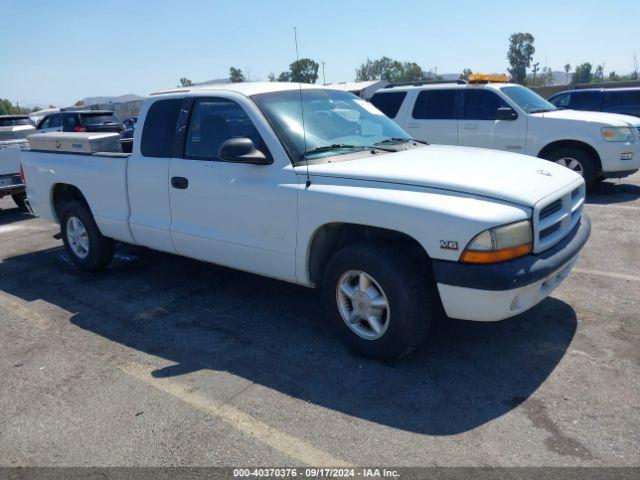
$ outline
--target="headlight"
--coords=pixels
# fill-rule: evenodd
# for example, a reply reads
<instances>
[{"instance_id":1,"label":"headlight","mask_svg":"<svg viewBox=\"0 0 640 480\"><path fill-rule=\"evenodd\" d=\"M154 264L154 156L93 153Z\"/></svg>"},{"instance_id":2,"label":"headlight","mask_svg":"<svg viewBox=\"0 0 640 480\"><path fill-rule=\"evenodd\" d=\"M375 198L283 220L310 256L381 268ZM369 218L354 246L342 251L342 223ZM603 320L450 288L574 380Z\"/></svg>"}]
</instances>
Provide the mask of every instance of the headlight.
<instances>
[{"instance_id":1,"label":"headlight","mask_svg":"<svg viewBox=\"0 0 640 480\"><path fill-rule=\"evenodd\" d=\"M602 136L605 141L614 142L633 142L634 138L633 131L630 127L605 127L601 129Z\"/></svg>"},{"instance_id":2,"label":"headlight","mask_svg":"<svg viewBox=\"0 0 640 480\"><path fill-rule=\"evenodd\" d=\"M490 229L482 232L472 239L461 256L461 262L470 263L492 263L504 261L524 256L532 251L532 245L533 239L531 222L528 220L518 222Z\"/></svg>"}]
</instances>

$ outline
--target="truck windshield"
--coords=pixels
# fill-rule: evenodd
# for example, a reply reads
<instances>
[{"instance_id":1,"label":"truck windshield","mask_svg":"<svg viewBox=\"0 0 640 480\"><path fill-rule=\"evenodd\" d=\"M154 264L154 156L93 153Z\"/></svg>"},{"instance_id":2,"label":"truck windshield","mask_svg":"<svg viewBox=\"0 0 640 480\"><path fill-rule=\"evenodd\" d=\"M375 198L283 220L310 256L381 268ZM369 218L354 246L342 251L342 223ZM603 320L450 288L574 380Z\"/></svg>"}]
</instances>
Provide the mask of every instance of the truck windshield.
<instances>
[{"instance_id":1,"label":"truck windshield","mask_svg":"<svg viewBox=\"0 0 640 480\"><path fill-rule=\"evenodd\" d=\"M252 97L272 126L295 163L308 158L313 159L342 154L373 147L387 150L391 143L399 143L411 140L411 136L370 103L350 93L336 90L322 89L304 89L258 94Z\"/></svg>"},{"instance_id":2,"label":"truck windshield","mask_svg":"<svg viewBox=\"0 0 640 480\"><path fill-rule=\"evenodd\" d=\"M520 107L528 113L538 113L557 110L555 106L528 88L520 86L507 86L500 89L504 93Z\"/></svg>"}]
</instances>

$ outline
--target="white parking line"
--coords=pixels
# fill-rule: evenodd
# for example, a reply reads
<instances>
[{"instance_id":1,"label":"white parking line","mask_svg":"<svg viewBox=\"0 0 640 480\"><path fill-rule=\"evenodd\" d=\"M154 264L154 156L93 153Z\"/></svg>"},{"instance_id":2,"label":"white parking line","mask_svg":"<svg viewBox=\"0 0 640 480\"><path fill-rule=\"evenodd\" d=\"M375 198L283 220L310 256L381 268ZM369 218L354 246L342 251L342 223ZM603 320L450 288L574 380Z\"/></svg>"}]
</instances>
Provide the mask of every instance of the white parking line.
<instances>
[{"instance_id":1,"label":"white parking line","mask_svg":"<svg viewBox=\"0 0 640 480\"><path fill-rule=\"evenodd\" d=\"M640 282L640 276L612 272L608 272L596 270L578 268L574 268L572 271L576 273L584 274L588 275L601 276L611 278Z\"/></svg>"},{"instance_id":2,"label":"white parking line","mask_svg":"<svg viewBox=\"0 0 640 480\"><path fill-rule=\"evenodd\" d=\"M254 439L305 465L323 467L351 466L346 462L338 459L327 453L308 444L301 439L281 431L255 418L249 414L229 404L211 400L198 392L182 385L174 379L160 378L155 378L150 374L154 368L134 363L115 367L124 373L175 397L207 415L214 417L228 424L237 430Z\"/></svg>"}]
</instances>

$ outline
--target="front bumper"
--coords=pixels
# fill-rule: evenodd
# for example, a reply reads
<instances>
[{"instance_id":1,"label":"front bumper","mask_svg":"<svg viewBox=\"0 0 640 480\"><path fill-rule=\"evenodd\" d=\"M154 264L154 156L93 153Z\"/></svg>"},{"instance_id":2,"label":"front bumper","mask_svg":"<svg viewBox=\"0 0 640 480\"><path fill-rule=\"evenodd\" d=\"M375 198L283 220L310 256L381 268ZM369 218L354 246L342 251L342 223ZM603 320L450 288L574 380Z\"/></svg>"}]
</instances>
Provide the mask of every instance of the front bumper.
<instances>
[{"instance_id":1,"label":"front bumper","mask_svg":"<svg viewBox=\"0 0 640 480\"><path fill-rule=\"evenodd\" d=\"M581 221L564 239L551 248L539 254L532 254L510 261L487 265L471 264L441 260L433 260L434 274L444 309L449 317L467 320L488 321L501 320L521 313L533 307L551 293L568 275L576 262L578 254L589 238L591 227L590 219L583 214Z\"/></svg>"},{"instance_id":2,"label":"front bumper","mask_svg":"<svg viewBox=\"0 0 640 480\"><path fill-rule=\"evenodd\" d=\"M636 141L628 144L613 142L603 142L600 153L602 169L602 172L609 178L626 176L628 172L640 169L640 142Z\"/></svg>"}]
</instances>

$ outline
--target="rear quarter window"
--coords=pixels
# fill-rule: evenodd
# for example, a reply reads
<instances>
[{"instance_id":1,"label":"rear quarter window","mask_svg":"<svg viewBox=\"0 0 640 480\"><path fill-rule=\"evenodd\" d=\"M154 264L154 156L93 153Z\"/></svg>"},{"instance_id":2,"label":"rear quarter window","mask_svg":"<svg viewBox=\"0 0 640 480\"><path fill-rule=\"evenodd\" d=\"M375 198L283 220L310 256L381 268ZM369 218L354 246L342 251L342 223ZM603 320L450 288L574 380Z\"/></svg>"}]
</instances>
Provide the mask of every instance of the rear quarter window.
<instances>
[{"instance_id":1,"label":"rear quarter window","mask_svg":"<svg viewBox=\"0 0 640 480\"><path fill-rule=\"evenodd\" d=\"M383 93L378 93L374 94L370 102L390 118L394 118L397 114L406 96L407 92L387 92Z\"/></svg>"},{"instance_id":2,"label":"rear quarter window","mask_svg":"<svg viewBox=\"0 0 640 480\"><path fill-rule=\"evenodd\" d=\"M183 99L179 98L174 98L165 100L159 100L153 103L147 113L143 126L141 145L141 152L143 156L168 158L172 157L176 131L176 126L180 111L180 109Z\"/></svg>"}]
</instances>

